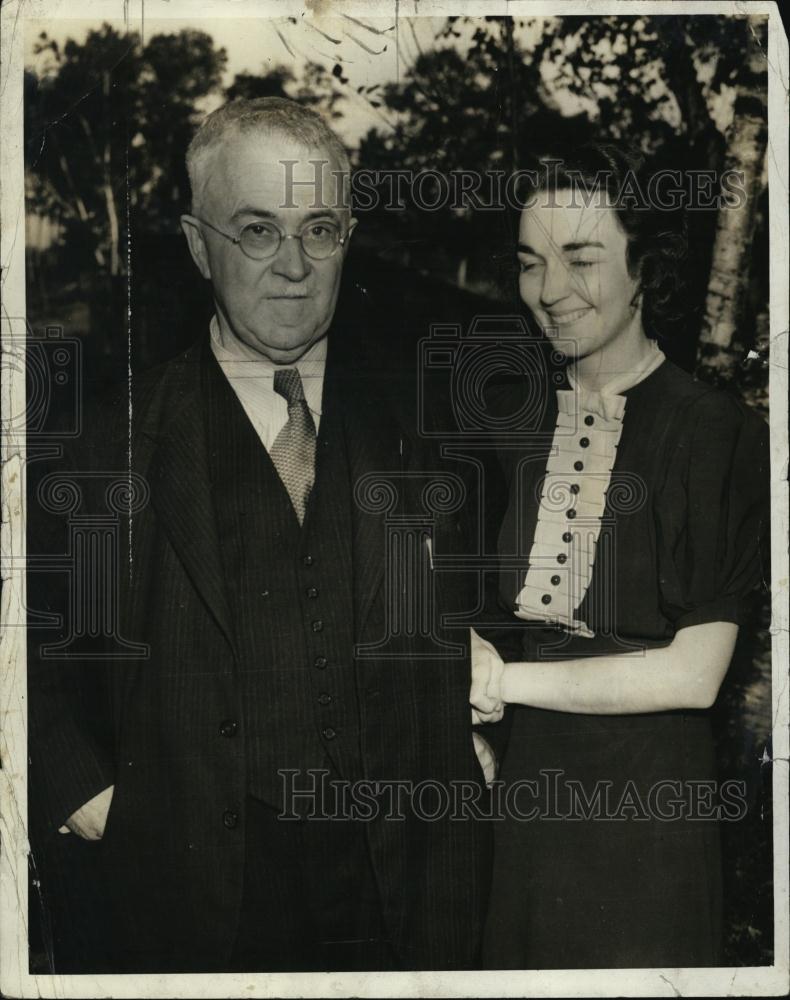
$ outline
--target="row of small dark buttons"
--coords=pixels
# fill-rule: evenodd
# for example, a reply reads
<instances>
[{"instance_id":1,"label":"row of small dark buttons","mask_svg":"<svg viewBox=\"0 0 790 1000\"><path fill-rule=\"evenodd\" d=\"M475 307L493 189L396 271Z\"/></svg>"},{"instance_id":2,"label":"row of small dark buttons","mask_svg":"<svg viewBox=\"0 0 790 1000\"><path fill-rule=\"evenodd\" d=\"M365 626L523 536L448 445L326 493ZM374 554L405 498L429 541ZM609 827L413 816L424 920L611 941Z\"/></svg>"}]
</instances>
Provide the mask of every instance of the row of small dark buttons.
<instances>
[{"instance_id":1,"label":"row of small dark buttons","mask_svg":"<svg viewBox=\"0 0 790 1000\"><path fill-rule=\"evenodd\" d=\"M570 532L564 532L561 539L568 544L573 540L573 534ZM561 577L556 574L551 577L551 584L558 587L561 582ZM564 552L557 555L557 563L564 564L567 560L567 556ZM546 605L550 604L552 599L551 594L544 594L541 599L542 603ZM575 511L569 511L568 516L575 515Z\"/></svg>"},{"instance_id":2,"label":"row of small dark buttons","mask_svg":"<svg viewBox=\"0 0 790 1000\"><path fill-rule=\"evenodd\" d=\"M333 701L333 696L324 690L317 695L317 702L323 707L329 706ZM328 662L326 657L322 655L317 655L313 662L316 669L322 670L326 669ZM335 739L337 735L336 730L330 726L322 728L322 736L328 741ZM323 631L324 624L322 619L316 619L311 622L312 633L319 633ZM310 586L306 590L306 596L310 599L317 599L319 595L318 588ZM304 556L302 561L304 566L309 567L314 565L314 557L308 554Z\"/></svg>"},{"instance_id":3,"label":"row of small dark buttons","mask_svg":"<svg viewBox=\"0 0 790 1000\"><path fill-rule=\"evenodd\" d=\"M549 605L553 599L549 593L542 595L541 600L544 605ZM570 532L564 532L562 536L562 540L567 543L571 542L574 535ZM579 441L580 448L587 448L591 441L586 437L582 437ZM576 509L569 509L566 513L567 519L572 520L576 518L577 514ZM574 462L574 470L580 472L584 470L584 463L578 460ZM584 424L591 427L594 423L594 417L588 414L584 419ZM567 560L567 555L560 552L557 556L557 563L564 564ZM553 586L558 586L561 582L561 577L555 574L551 578L551 582ZM570 487L571 493L578 494L580 490L579 485L574 483Z\"/></svg>"},{"instance_id":4,"label":"row of small dark buttons","mask_svg":"<svg viewBox=\"0 0 790 1000\"><path fill-rule=\"evenodd\" d=\"M230 719L220 722L219 731L224 738L231 738L237 735L239 728L237 721ZM224 826L229 830L234 829L238 826L239 816L237 812L229 809L224 811L222 819ZM323 669L328 665L325 657L319 656L314 659L315 668ZM320 704L324 705L328 704L333 700L328 693L321 693L318 698ZM318 599L318 589L310 586L306 591L306 596L311 599ZM311 627L314 632L320 632L323 628L323 622L319 620L314 620ZM333 739L336 735L335 731L328 727L323 732L325 739ZM312 566L314 562L313 556L305 555L302 561L305 566Z\"/></svg>"}]
</instances>

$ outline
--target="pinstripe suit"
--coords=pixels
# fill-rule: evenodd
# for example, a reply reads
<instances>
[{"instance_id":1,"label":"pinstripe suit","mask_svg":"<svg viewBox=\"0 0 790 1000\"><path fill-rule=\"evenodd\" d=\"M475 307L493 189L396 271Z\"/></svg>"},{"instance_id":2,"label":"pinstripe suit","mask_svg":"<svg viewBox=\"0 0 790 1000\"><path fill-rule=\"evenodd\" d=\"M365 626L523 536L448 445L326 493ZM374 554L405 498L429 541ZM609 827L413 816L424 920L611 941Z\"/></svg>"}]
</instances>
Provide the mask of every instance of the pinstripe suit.
<instances>
[{"instance_id":1,"label":"pinstripe suit","mask_svg":"<svg viewBox=\"0 0 790 1000\"><path fill-rule=\"evenodd\" d=\"M209 468L203 386L213 360L205 340L140 381L133 396L132 437L128 439L128 402L124 397L105 407L87 435L79 462L98 470L124 469L131 444L132 469L150 484L150 503L132 519L130 571L120 578L120 629L125 638L150 645L149 659L49 665L35 660L36 635L32 632L30 686L33 817L44 864L67 882L79 882L77 905L68 911L83 935L63 970L168 971L226 969L237 929L244 879L244 814L249 764L244 741L223 738L222 723L240 716L238 647ZM406 821L375 820L365 830L387 932L401 968L467 968L475 963L489 863L488 831L483 823L441 821L429 823L408 815ZM468 656L426 657L426 643L405 633L391 642L386 655L358 658L351 663L361 775L372 780L481 781L470 734ZM323 403L342 425L351 487L369 474L426 473L435 461L392 411L361 356L337 329L331 336ZM373 645L386 634L384 515L356 504L351 511L351 558L354 642ZM96 845L53 833L74 809L112 782L116 790L103 840ZM477 598L457 574L437 575L437 603L443 611L471 609ZM287 763L300 721L276 713L271 716L271 742ZM457 513L437 516L432 545L437 552L459 544L464 532ZM417 474L413 496L407 487L400 512L415 512L424 480ZM466 645L466 629L445 630L442 639Z\"/></svg>"}]
</instances>

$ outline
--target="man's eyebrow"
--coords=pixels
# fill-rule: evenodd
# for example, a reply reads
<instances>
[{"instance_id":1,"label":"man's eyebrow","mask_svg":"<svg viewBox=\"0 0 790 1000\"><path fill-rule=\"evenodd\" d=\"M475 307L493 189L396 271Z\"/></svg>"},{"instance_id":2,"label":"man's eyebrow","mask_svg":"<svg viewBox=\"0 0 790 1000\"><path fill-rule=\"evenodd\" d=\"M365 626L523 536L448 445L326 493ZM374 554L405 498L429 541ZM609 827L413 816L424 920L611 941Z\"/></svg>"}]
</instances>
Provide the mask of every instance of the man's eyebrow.
<instances>
[{"instance_id":1,"label":"man's eyebrow","mask_svg":"<svg viewBox=\"0 0 790 1000\"><path fill-rule=\"evenodd\" d=\"M275 218L275 213L271 211L257 208L252 206L242 206L235 211L231 217L234 220L242 216L251 216L264 219L271 219Z\"/></svg>"},{"instance_id":2,"label":"man's eyebrow","mask_svg":"<svg viewBox=\"0 0 790 1000\"><path fill-rule=\"evenodd\" d=\"M231 220L236 220L242 217L251 217L269 220L274 220L278 217L275 212L250 206L241 206L231 215ZM303 221L307 222L317 218L322 218L331 217L332 219L339 220L340 216L334 208L321 208L308 211L303 218Z\"/></svg>"}]
</instances>

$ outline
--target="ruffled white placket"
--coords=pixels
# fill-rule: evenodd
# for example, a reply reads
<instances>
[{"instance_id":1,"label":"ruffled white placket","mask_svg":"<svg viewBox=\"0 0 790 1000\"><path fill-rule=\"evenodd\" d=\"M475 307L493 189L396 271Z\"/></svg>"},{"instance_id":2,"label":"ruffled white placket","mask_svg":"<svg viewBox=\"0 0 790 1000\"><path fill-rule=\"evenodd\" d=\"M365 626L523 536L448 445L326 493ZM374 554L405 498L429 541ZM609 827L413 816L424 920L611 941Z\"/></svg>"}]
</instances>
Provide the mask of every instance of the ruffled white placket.
<instances>
[{"instance_id":1,"label":"ruffled white placket","mask_svg":"<svg viewBox=\"0 0 790 1000\"><path fill-rule=\"evenodd\" d=\"M664 362L665 355L652 340L652 350L638 369L615 376L597 392L583 388L577 380L572 365L567 372L571 390L557 390L558 412L553 439L542 487L536 529L528 560L528 569L516 600L515 615L521 619L542 621L565 628L584 637L593 637L595 633L576 614L590 586L606 500L622 431L626 400L622 393L644 380Z\"/></svg>"}]
</instances>

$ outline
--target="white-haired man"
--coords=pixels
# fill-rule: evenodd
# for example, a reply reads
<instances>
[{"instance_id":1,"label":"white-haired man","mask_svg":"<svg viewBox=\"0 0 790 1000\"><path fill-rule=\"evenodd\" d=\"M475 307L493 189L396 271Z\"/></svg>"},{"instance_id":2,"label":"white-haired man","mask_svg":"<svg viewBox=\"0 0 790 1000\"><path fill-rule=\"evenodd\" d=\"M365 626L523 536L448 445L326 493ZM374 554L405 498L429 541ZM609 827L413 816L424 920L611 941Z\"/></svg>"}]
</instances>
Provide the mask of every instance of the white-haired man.
<instances>
[{"instance_id":1,"label":"white-haired man","mask_svg":"<svg viewBox=\"0 0 790 1000\"><path fill-rule=\"evenodd\" d=\"M199 343L137 383L134 394L105 407L83 449L95 469L130 469L149 483L151 501L133 516L131 559L120 580L119 633L150 648L147 659L38 667L31 671L31 788L41 774L55 867L81 873L69 919L83 931L60 948L62 971L249 971L402 968L466 968L475 964L486 883L488 831L467 812L454 818L427 805L421 814L393 798L393 789L473 787L482 782L470 735L468 630L434 627L429 643L420 629L392 628L390 600L399 600L386 534L387 488L398 494L396 514L424 516L425 486L434 469L415 433L393 416L377 356L377 323L334 320L343 266L355 224L348 205L349 163L343 147L319 115L289 100L268 98L233 102L207 116L186 154L194 200L182 223L194 263L213 288L215 316ZM475 599L454 574L430 573L432 555L458 542L459 513L435 516L431 544L422 545L414 581L431 580L425 596L445 610L471 608ZM367 811L352 817L332 801L300 794L318 785L317 772L367 792ZM63 694L79 672L79 689L90 688L91 713ZM341 819L309 818L323 810Z\"/></svg>"}]
</instances>

